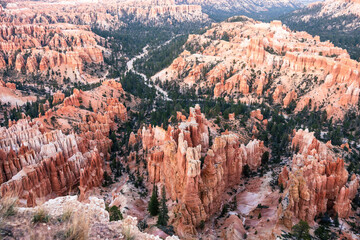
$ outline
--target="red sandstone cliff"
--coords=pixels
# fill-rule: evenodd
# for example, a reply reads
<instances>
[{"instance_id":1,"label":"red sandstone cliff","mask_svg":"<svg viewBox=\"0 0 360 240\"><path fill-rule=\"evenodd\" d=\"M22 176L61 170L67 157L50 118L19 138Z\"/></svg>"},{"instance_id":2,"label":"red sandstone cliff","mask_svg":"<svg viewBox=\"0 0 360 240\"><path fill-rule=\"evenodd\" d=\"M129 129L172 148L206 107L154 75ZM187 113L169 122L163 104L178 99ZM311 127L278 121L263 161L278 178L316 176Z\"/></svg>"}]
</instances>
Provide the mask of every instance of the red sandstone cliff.
<instances>
[{"instance_id":1,"label":"red sandstone cliff","mask_svg":"<svg viewBox=\"0 0 360 240\"><path fill-rule=\"evenodd\" d=\"M21 51L16 57L14 68L18 71L25 71L29 73L34 73L38 71L46 71L55 67L65 66L73 70L77 69L81 71L84 63L99 63L103 62L102 50L96 43L101 39L90 31L89 27L84 26L79 26L67 24L55 24L50 25L42 24L19 24L14 26L12 22L3 22L3 27L0 28L0 49L3 53L0 60L1 66L4 70L7 66L12 68L13 62L9 60L13 58L16 51ZM24 58L25 51L28 56L30 52L30 56ZM6 64L5 59L8 59L8 64Z\"/></svg>"},{"instance_id":2,"label":"red sandstone cliff","mask_svg":"<svg viewBox=\"0 0 360 240\"><path fill-rule=\"evenodd\" d=\"M174 22L204 22L209 21L207 15L202 12L201 6L197 5L183 4L178 4L171 0L146 0L118 1L112 0L108 1L102 0L90 2L77 1L75 5L64 2L56 2L56 3L44 1L28 1L24 2L20 1L16 1L16 7L7 6L7 13L14 16L4 15L1 19L12 22L16 24L21 23L45 24L62 23L67 23L79 25L95 25L103 29L116 29L131 22L138 22L144 24L160 25L167 24L171 24Z\"/></svg>"},{"instance_id":3,"label":"red sandstone cliff","mask_svg":"<svg viewBox=\"0 0 360 240\"><path fill-rule=\"evenodd\" d=\"M151 128L143 128L141 135L144 149L149 149L148 160L149 181L164 184L170 197L178 203L173 211L177 216L173 221L179 235L184 236L191 235L196 233L195 227L199 226L202 221L206 221L210 216L219 211L222 203L222 196L226 190L239 184L242 174L243 165L249 165L251 169L256 169L261 163L261 156L265 152L265 148L262 142L257 140L251 141L247 145L241 144L237 135L232 133L227 132L215 138L211 147L209 144L210 134L209 129L211 126L200 111L200 106L194 108L190 108L190 115L188 119L182 122L175 128L169 127L167 131L159 127Z\"/></svg>"},{"instance_id":4,"label":"red sandstone cliff","mask_svg":"<svg viewBox=\"0 0 360 240\"><path fill-rule=\"evenodd\" d=\"M313 37L304 32L294 32L290 30L279 21L268 23L262 23L244 17L244 21L236 22L224 22L215 24L202 35L190 35L186 44L186 50L167 68L156 74L153 79L177 81L182 86L195 86L204 90L213 89L214 97L225 97L246 102L262 101L266 97L270 97L276 102L287 108L293 100L297 103L295 111L301 111L306 105L311 109L326 110L329 117L341 118L345 112L358 105L360 90L360 63L350 59L346 50L336 47L331 42L320 42L320 37Z\"/></svg>"},{"instance_id":5,"label":"red sandstone cliff","mask_svg":"<svg viewBox=\"0 0 360 240\"><path fill-rule=\"evenodd\" d=\"M345 218L349 216L351 212L351 201L356 195L359 185L359 181L358 177L353 175L348 182L348 173L344 166L344 160L335 157L331 150L331 146L318 141L313 134L306 131L300 130L295 133L292 142L293 149L298 149L298 153L294 154L290 170L285 166L279 177L279 184L286 188L283 194L283 198L278 211L279 218L289 229L298 218L312 223L317 215L330 211L337 214L340 218Z\"/></svg>"},{"instance_id":6,"label":"red sandstone cliff","mask_svg":"<svg viewBox=\"0 0 360 240\"><path fill-rule=\"evenodd\" d=\"M31 121L22 119L6 128L0 128L0 190L1 196L8 194L17 196L21 199L26 199L29 206L36 204L36 198L46 198L56 195L63 195L79 186L80 192L80 198L84 198L86 192L91 188L102 184L104 161L109 158L108 150L111 146L112 142L108 137L110 129L116 129L115 119L122 121L127 121L127 111L123 104L117 99L124 94L121 84L109 79L101 86L93 90L84 92L75 89L74 94L64 100L64 102L47 111L45 115ZM63 98L62 93L57 93L53 101ZM91 103L93 111L82 109L80 105L89 108Z\"/></svg>"}]
</instances>

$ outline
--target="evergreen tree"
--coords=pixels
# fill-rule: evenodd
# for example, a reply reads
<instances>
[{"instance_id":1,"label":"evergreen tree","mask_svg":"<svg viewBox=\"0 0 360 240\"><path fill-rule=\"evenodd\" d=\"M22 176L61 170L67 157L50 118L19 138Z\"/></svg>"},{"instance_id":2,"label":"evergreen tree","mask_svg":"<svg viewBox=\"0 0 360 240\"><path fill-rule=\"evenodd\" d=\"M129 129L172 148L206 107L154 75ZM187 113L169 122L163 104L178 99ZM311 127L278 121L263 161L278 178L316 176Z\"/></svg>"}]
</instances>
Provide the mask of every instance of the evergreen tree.
<instances>
[{"instance_id":1,"label":"evergreen tree","mask_svg":"<svg viewBox=\"0 0 360 240\"><path fill-rule=\"evenodd\" d=\"M164 226L167 226L167 223L169 219L168 213L168 209L166 203L166 195L165 188L163 185L162 192L162 196L160 210L158 219L157 224Z\"/></svg>"},{"instance_id":2,"label":"evergreen tree","mask_svg":"<svg viewBox=\"0 0 360 240\"><path fill-rule=\"evenodd\" d=\"M152 195L149 202L148 206L148 210L149 212L152 216L156 216L159 212L159 204L157 190L157 186L154 184Z\"/></svg>"},{"instance_id":3,"label":"evergreen tree","mask_svg":"<svg viewBox=\"0 0 360 240\"><path fill-rule=\"evenodd\" d=\"M295 239L300 240L310 240L311 238L311 236L309 232L310 228L307 222L302 220L300 220L300 222L292 227L292 233L295 238Z\"/></svg>"}]
</instances>

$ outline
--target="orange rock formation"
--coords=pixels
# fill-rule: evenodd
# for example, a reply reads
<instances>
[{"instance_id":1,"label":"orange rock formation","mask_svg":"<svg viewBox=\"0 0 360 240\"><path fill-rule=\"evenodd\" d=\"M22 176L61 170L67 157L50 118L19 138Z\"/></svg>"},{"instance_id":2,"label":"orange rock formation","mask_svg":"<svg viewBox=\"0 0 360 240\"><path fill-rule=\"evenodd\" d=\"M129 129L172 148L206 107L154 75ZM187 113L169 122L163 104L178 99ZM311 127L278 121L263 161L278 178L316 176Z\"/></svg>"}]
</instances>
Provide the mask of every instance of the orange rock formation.
<instances>
[{"instance_id":1,"label":"orange rock formation","mask_svg":"<svg viewBox=\"0 0 360 240\"><path fill-rule=\"evenodd\" d=\"M172 200L176 200L177 204L174 210L177 216L174 220L178 235L185 236L197 233L195 229L202 221L206 221L210 216L218 211L222 203L222 196L226 190L239 184L241 177L243 166L247 164L253 170L257 168L261 163L261 156L266 151L262 141L254 140L245 145L240 143L239 137L235 134L227 132L215 138L210 148L210 124L201 113L199 105L194 108L190 108L190 115L188 119L182 122L175 128L169 127L167 131L159 127L154 127L143 128L141 136L144 149L149 149L148 160L149 182L160 182L165 185L167 192Z\"/></svg>"},{"instance_id":2,"label":"orange rock formation","mask_svg":"<svg viewBox=\"0 0 360 240\"><path fill-rule=\"evenodd\" d=\"M314 136L314 134L307 131L300 130L295 133L292 142L292 147L299 151L293 157L292 165L290 170L285 166L279 177L279 184L285 188L283 195L283 199L279 207L278 213L280 220L290 229L296 219L301 219L312 223L317 215L330 211L335 212L339 217L344 218L349 216L351 212L351 201L356 195L359 184L359 180L356 175L352 176L348 183L348 173L344 166L344 160L335 157L331 150L331 146L318 141Z\"/></svg>"},{"instance_id":3,"label":"orange rock formation","mask_svg":"<svg viewBox=\"0 0 360 240\"><path fill-rule=\"evenodd\" d=\"M127 121L127 111L123 104L117 99L124 94L121 84L109 79L101 87L85 92L75 89L73 95L64 99L64 102L47 111L45 115L31 121L23 119L11 124L9 128L0 128L0 190L1 196L8 194L19 196L20 199L26 199L29 206L36 204L36 199L56 195L63 195L79 186L81 200L90 188L102 184L104 160L110 157L108 151L112 143L108 137L110 129L115 129L116 125L115 120ZM65 97L61 93L57 93L53 100ZM89 108L91 103L93 111L82 109L80 105Z\"/></svg>"},{"instance_id":4,"label":"orange rock formation","mask_svg":"<svg viewBox=\"0 0 360 240\"><path fill-rule=\"evenodd\" d=\"M155 75L152 79L169 80L177 81L182 86L186 85L204 89L213 89L213 97L225 97L246 102L262 101L266 97L272 97L275 102L282 103L286 108L293 100L297 103L295 111L301 111L306 105L311 109L319 109L326 110L329 117L341 118L346 111L358 104L360 91L360 63L350 59L346 50L336 47L331 42L320 42L319 36L313 37L304 32L294 32L290 30L280 22L262 23L244 17L245 21L237 22L224 22L215 24L202 35L190 35L186 44L186 50L167 68Z\"/></svg>"}]
</instances>

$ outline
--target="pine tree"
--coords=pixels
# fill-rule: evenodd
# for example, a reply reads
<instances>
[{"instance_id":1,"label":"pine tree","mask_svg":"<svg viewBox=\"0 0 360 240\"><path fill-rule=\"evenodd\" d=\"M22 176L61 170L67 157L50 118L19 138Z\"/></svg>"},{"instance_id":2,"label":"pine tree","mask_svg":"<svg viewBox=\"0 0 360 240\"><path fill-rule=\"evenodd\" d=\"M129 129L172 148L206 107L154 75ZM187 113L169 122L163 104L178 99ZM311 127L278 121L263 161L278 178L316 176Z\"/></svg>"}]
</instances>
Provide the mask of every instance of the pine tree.
<instances>
[{"instance_id":1,"label":"pine tree","mask_svg":"<svg viewBox=\"0 0 360 240\"><path fill-rule=\"evenodd\" d=\"M158 219L157 224L164 226L167 226L167 223L169 219L168 213L168 209L166 203L166 195L165 188L163 185L162 192L162 196L160 210Z\"/></svg>"},{"instance_id":2,"label":"pine tree","mask_svg":"<svg viewBox=\"0 0 360 240\"><path fill-rule=\"evenodd\" d=\"M152 195L149 202L148 207L148 209L149 213L153 216L157 216L155 215L159 214L159 204L157 190L157 186L154 184Z\"/></svg>"}]
</instances>

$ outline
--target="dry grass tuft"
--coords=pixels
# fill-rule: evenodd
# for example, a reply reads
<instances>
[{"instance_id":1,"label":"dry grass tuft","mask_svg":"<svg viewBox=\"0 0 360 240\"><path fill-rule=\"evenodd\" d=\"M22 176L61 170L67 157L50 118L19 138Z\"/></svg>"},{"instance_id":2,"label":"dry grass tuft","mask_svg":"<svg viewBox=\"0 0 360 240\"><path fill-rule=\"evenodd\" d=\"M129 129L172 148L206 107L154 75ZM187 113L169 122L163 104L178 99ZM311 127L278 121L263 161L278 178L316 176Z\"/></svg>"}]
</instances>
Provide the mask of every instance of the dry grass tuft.
<instances>
[{"instance_id":1,"label":"dry grass tuft","mask_svg":"<svg viewBox=\"0 0 360 240\"><path fill-rule=\"evenodd\" d=\"M131 228L130 226L123 226L122 230L122 234L123 234L126 240L133 240L135 239L135 235L132 233Z\"/></svg>"},{"instance_id":2,"label":"dry grass tuft","mask_svg":"<svg viewBox=\"0 0 360 240\"><path fill-rule=\"evenodd\" d=\"M90 226L89 217L83 212L78 212L80 213L72 214L71 221L69 224L68 230L66 235L67 235L66 239L71 240L83 240L88 239L88 237Z\"/></svg>"},{"instance_id":3,"label":"dry grass tuft","mask_svg":"<svg viewBox=\"0 0 360 240\"><path fill-rule=\"evenodd\" d=\"M44 209L40 207L41 208L38 208L36 212L34 214L32 221L34 223L46 223L48 222L50 218L48 214Z\"/></svg>"},{"instance_id":4,"label":"dry grass tuft","mask_svg":"<svg viewBox=\"0 0 360 240\"><path fill-rule=\"evenodd\" d=\"M66 207L63 212L61 219L64 222L66 222L70 220L73 216L74 211L73 210L71 207Z\"/></svg>"},{"instance_id":5,"label":"dry grass tuft","mask_svg":"<svg viewBox=\"0 0 360 240\"><path fill-rule=\"evenodd\" d=\"M6 218L10 216L12 216L16 214L16 209L15 209L18 199L15 197L8 197L6 196L0 199L0 217L1 219Z\"/></svg>"}]
</instances>

